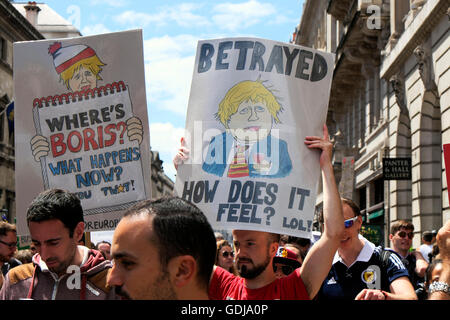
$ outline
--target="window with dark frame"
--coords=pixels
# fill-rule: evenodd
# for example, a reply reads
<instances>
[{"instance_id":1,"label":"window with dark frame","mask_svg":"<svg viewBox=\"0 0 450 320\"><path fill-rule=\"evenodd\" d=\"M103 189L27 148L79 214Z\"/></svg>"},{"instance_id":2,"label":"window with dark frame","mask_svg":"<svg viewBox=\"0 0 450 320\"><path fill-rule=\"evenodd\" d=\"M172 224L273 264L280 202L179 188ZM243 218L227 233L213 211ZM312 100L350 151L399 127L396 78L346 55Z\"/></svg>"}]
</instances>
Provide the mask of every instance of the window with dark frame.
<instances>
[{"instance_id":1,"label":"window with dark frame","mask_svg":"<svg viewBox=\"0 0 450 320\"><path fill-rule=\"evenodd\" d=\"M0 119L0 143L4 143L4 135L5 117L5 106L3 106L0 102L0 114L1 112Z\"/></svg>"},{"instance_id":2,"label":"window with dark frame","mask_svg":"<svg viewBox=\"0 0 450 320\"><path fill-rule=\"evenodd\" d=\"M364 186L359 189L359 206L361 211L366 209L367 205L366 204L366 187Z\"/></svg>"},{"instance_id":3,"label":"window with dark frame","mask_svg":"<svg viewBox=\"0 0 450 320\"><path fill-rule=\"evenodd\" d=\"M375 196L374 203L375 205L384 201L384 180L382 179L378 179L374 181Z\"/></svg>"},{"instance_id":4,"label":"window with dark frame","mask_svg":"<svg viewBox=\"0 0 450 320\"><path fill-rule=\"evenodd\" d=\"M7 55L6 46L6 41L5 39L0 37L0 60L5 61L6 61L6 53Z\"/></svg>"}]
</instances>

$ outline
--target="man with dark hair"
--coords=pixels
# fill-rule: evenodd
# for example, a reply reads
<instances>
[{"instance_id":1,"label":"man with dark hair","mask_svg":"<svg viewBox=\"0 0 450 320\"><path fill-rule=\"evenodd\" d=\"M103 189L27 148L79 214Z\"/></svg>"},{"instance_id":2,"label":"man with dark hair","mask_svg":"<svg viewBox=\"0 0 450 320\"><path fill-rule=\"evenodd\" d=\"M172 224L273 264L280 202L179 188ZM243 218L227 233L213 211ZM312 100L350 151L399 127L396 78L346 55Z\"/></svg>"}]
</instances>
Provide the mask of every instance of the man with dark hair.
<instances>
[{"instance_id":1,"label":"man with dark hair","mask_svg":"<svg viewBox=\"0 0 450 320\"><path fill-rule=\"evenodd\" d=\"M10 300L24 298L44 300L50 299L54 300L63 299L82 299L95 300L110 299L115 297L114 292L105 285L107 272L111 265L109 261L105 261L100 252L77 245L84 232L84 224L83 211L80 201L76 195L60 189L50 189L39 194L32 202L27 211L27 221L32 241L38 252L33 258L31 263L22 265L11 270L6 277L4 284L0 292L0 300Z\"/></svg>"},{"instance_id":2,"label":"man with dark hair","mask_svg":"<svg viewBox=\"0 0 450 320\"><path fill-rule=\"evenodd\" d=\"M112 249L113 267L108 277L108 284L115 287L116 292L124 298L145 300L188 299L208 299L208 284L215 260L216 250L216 241L213 230L203 213L196 206L189 202L176 197L171 197L155 200L144 200L129 208L115 230L112 243Z\"/></svg>"},{"instance_id":3,"label":"man with dark hair","mask_svg":"<svg viewBox=\"0 0 450 320\"><path fill-rule=\"evenodd\" d=\"M424 278L428 264L420 252L416 250L411 251L413 236L414 238L414 226L411 222L403 220L397 220L391 224L389 239L392 245L391 249L402 257L402 262L408 270L409 278L420 300L425 299L426 297L424 289Z\"/></svg>"}]
</instances>

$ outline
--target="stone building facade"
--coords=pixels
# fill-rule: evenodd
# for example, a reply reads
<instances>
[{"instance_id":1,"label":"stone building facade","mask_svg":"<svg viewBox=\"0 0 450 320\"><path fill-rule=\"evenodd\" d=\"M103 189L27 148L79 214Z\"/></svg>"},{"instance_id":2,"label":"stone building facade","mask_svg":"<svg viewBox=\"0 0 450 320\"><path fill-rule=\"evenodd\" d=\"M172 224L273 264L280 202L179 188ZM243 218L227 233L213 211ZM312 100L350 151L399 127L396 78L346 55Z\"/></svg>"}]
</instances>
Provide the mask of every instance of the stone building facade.
<instances>
[{"instance_id":1,"label":"stone building facade","mask_svg":"<svg viewBox=\"0 0 450 320\"><path fill-rule=\"evenodd\" d=\"M46 4L33 2L12 3L6 0L0 0L0 221L3 214L10 222L14 222L16 216L15 207L15 164L14 143L13 117L11 115L11 123L8 122L6 108L13 99L14 95L13 88L13 42L45 39L64 38L81 36L81 32ZM151 171L152 199L165 195L171 195L173 191L173 183L163 171L162 164L157 151L150 151L152 155Z\"/></svg>"},{"instance_id":2,"label":"stone building facade","mask_svg":"<svg viewBox=\"0 0 450 320\"><path fill-rule=\"evenodd\" d=\"M159 152L150 150L151 158L151 180L152 199L156 199L163 196L172 196L174 188L174 182L164 173L162 163L163 165L163 161L159 158Z\"/></svg>"},{"instance_id":3,"label":"stone building facade","mask_svg":"<svg viewBox=\"0 0 450 320\"><path fill-rule=\"evenodd\" d=\"M29 2L16 2L12 4L16 9L19 12L47 39L53 39L74 37L81 36L81 32L77 28L46 4L41 2L36 3L35 1Z\"/></svg>"},{"instance_id":4,"label":"stone building facade","mask_svg":"<svg viewBox=\"0 0 450 320\"><path fill-rule=\"evenodd\" d=\"M16 217L15 206L15 163L14 140L14 115L6 111L8 104L13 101L14 94L13 89L13 42L47 39L52 38L64 38L82 35L77 29L59 15L46 4L33 2L14 3L4 0L0 0L0 50L1 54L0 61L0 215L4 215L8 221L14 222Z\"/></svg>"},{"instance_id":5,"label":"stone building facade","mask_svg":"<svg viewBox=\"0 0 450 320\"><path fill-rule=\"evenodd\" d=\"M14 95L13 88L13 42L18 41L36 40L44 38L15 8L9 1L0 0L0 211L9 221L14 222L15 212L15 163L14 142L13 113L8 112L7 107L13 100Z\"/></svg>"},{"instance_id":6,"label":"stone building facade","mask_svg":"<svg viewBox=\"0 0 450 320\"><path fill-rule=\"evenodd\" d=\"M422 231L440 228L450 217L450 212L442 149L442 145L450 142L450 75L449 0L306 0L294 43L334 53L336 56L327 123L335 143L334 164L341 193L360 204L366 227L378 238L377 242L389 245L388 239L390 224L396 220L403 219L411 221L415 227L414 247L420 246L420 235ZM401 158L411 158L411 180L385 180L383 174L383 158ZM318 196L318 206L322 205Z\"/></svg>"}]
</instances>

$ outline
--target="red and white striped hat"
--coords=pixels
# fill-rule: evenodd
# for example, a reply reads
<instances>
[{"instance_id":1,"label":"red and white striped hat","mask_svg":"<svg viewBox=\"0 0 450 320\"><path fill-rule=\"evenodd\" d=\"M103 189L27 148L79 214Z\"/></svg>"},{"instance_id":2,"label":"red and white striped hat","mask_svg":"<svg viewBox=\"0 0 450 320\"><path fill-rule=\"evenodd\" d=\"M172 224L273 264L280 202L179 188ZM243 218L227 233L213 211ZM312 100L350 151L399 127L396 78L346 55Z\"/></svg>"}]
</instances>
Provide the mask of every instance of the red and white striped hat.
<instances>
[{"instance_id":1,"label":"red and white striped hat","mask_svg":"<svg viewBox=\"0 0 450 320\"><path fill-rule=\"evenodd\" d=\"M56 71L59 74L67 69L79 61L96 55L95 51L87 45L79 44L62 47L61 42L55 42L49 47L48 52L53 56L53 60Z\"/></svg>"}]
</instances>

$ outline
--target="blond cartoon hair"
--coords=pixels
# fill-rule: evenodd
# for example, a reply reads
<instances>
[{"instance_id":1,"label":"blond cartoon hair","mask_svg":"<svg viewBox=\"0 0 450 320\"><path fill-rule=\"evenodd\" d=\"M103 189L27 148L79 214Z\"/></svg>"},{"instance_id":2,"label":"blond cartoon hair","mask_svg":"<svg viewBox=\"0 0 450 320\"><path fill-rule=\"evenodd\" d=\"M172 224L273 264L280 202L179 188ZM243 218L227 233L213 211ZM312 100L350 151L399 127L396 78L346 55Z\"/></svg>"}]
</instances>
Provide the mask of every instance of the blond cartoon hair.
<instances>
[{"instance_id":1,"label":"blond cartoon hair","mask_svg":"<svg viewBox=\"0 0 450 320\"><path fill-rule=\"evenodd\" d=\"M97 55L93 55L93 56L79 61L75 63L64 71L60 73L60 78L64 83L68 89L70 89L69 84L69 80L73 78L74 73L78 71L81 66L89 70L96 76L97 80L103 80L98 74L102 71L101 67L105 65L98 57Z\"/></svg>"},{"instance_id":2,"label":"blond cartoon hair","mask_svg":"<svg viewBox=\"0 0 450 320\"><path fill-rule=\"evenodd\" d=\"M273 93L264 86L261 80L252 81L250 80L245 80L233 86L226 94L222 101L220 102L218 112L216 113L216 117L227 129L229 119L237 110L240 104L244 102L250 101L254 103L264 102L276 123L279 123L280 121L277 115L282 108Z\"/></svg>"}]
</instances>

